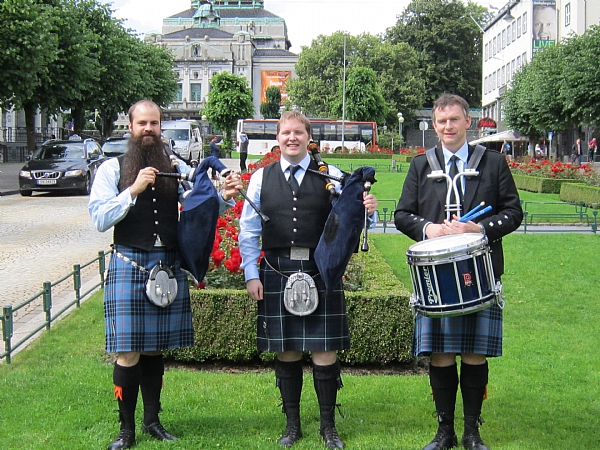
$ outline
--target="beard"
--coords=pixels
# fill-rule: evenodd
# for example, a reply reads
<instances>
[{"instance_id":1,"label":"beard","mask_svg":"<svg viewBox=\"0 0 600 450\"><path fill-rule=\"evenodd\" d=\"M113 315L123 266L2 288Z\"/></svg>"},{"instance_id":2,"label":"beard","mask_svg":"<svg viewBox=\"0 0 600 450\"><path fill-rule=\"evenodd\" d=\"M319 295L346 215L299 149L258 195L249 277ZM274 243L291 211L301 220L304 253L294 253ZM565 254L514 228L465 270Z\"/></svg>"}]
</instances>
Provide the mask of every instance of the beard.
<instances>
[{"instance_id":1,"label":"beard","mask_svg":"<svg viewBox=\"0 0 600 450\"><path fill-rule=\"evenodd\" d=\"M120 191L132 185L135 181L140 171L147 167L152 167L157 169L161 172L172 172L171 162L165 151L165 145L162 141L161 137L153 134L144 134L146 135L133 136L128 139L128 149L124 157L121 167L121 172L119 184ZM154 186L159 195L163 193L177 188L177 182L174 178L161 177L157 177Z\"/></svg>"}]
</instances>

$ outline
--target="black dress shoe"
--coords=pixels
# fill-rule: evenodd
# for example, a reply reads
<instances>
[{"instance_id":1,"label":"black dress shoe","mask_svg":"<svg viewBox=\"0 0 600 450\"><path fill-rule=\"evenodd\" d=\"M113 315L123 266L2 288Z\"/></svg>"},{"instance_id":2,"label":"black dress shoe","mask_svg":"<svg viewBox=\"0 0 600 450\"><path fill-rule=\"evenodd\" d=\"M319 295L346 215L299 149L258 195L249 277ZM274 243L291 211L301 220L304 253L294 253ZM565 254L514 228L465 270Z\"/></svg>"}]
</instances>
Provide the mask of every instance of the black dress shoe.
<instances>
[{"instance_id":1,"label":"black dress shoe","mask_svg":"<svg viewBox=\"0 0 600 450\"><path fill-rule=\"evenodd\" d=\"M132 447L135 443L135 431L127 429L121 429L116 439L109 445L108 450L115 450L126 449Z\"/></svg>"},{"instance_id":2,"label":"black dress shoe","mask_svg":"<svg viewBox=\"0 0 600 450\"><path fill-rule=\"evenodd\" d=\"M158 440L167 440L171 441L178 440L178 438L172 435L164 429L161 423L157 421L149 425L142 424L142 431L149 434L153 437Z\"/></svg>"},{"instance_id":3,"label":"black dress shoe","mask_svg":"<svg viewBox=\"0 0 600 450\"><path fill-rule=\"evenodd\" d=\"M291 425L287 426L283 434L278 442L282 446L288 448L292 447L302 436L302 432L300 427Z\"/></svg>"},{"instance_id":4,"label":"black dress shoe","mask_svg":"<svg viewBox=\"0 0 600 450\"><path fill-rule=\"evenodd\" d=\"M481 438L478 432L472 432L467 435L463 435L462 440L462 444L466 450L491 450L484 443Z\"/></svg>"},{"instance_id":5,"label":"black dress shoe","mask_svg":"<svg viewBox=\"0 0 600 450\"><path fill-rule=\"evenodd\" d=\"M327 426L320 429L320 433L326 445L330 449L344 449L344 444L342 440L341 440L335 427L333 426Z\"/></svg>"},{"instance_id":6,"label":"black dress shoe","mask_svg":"<svg viewBox=\"0 0 600 450\"><path fill-rule=\"evenodd\" d=\"M423 448L423 450L447 450L457 446L458 444L457 437L455 433L450 433L445 431L440 427L437 432L434 438L428 445Z\"/></svg>"}]
</instances>

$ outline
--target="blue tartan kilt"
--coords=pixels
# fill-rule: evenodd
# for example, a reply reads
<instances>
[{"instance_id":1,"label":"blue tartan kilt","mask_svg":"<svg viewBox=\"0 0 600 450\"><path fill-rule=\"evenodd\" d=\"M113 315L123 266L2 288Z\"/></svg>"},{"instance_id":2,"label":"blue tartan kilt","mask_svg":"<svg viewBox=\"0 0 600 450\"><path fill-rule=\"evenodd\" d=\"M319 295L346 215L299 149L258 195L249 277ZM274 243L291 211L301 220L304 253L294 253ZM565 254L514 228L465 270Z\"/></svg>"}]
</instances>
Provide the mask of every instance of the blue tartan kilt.
<instances>
[{"instance_id":1,"label":"blue tartan kilt","mask_svg":"<svg viewBox=\"0 0 600 450\"><path fill-rule=\"evenodd\" d=\"M346 349L350 348L350 338L345 299L341 283L327 299L325 295L325 286L314 261L297 261L279 257L268 257L269 264L286 276L282 276L266 264L266 257L261 261L260 270L260 279L263 284L264 292L262 301L258 301L257 332L257 345L259 350L273 352L296 351L330 351ZM317 308L312 314L305 316L297 316L290 313L284 307L284 289L289 276L299 270L313 277L319 294L319 304Z\"/></svg>"},{"instance_id":2,"label":"blue tartan kilt","mask_svg":"<svg viewBox=\"0 0 600 450\"><path fill-rule=\"evenodd\" d=\"M502 309L495 303L490 307L468 315L439 318L426 317L418 313L415 319L415 328L413 337L412 350L413 356L422 356L434 353L452 353L456 354L465 353L481 354L490 357L502 356L502 338L503 334L502 321Z\"/></svg>"},{"instance_id":3,"label":"blue tartan kilt","mask_svg":"<svg viewBox=\"0 0 600 450\"><path fill-rule=\"evenodd\" d=\"M115 255L111 255L105 288L104 301L106 344L106 352L131 352L156 351L193 345L193 328L187 276L180 270L180 259L177 251L168 251L162 247L156 247L150 252L115 244L114 249L150 271L160 261L172 269L178 282L178 292L173 304L163 308L152 304L146 296L145 289L147 275Z\"/></svg>"}]
</instances>

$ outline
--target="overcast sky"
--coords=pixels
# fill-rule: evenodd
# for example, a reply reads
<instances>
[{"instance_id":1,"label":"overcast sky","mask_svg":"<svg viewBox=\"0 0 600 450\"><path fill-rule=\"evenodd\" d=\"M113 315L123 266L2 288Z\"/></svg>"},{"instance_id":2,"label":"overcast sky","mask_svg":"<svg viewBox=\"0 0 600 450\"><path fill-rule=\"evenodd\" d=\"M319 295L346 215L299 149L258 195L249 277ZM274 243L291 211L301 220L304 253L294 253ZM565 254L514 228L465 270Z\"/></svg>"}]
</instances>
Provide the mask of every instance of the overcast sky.
<instances>
[{"instance_id":1,"label":"overcast sky","mask_svg":"<svg viewBox=\"0 0 600 450\"><path fill-rule=\"evenodd\" d=\"M314 38L321 34L329 35L339 30L344 30L354 35L366 32L373 34L383 33L389 27L396 23L396 18L410 2L401 0L265 0L265 9L283 18L286 22L288 29L288 36L292 44L291 51L298 54L303 46L309 46ZM133 29L140 33L161 32L163 18L174 15L190 8L191 0L100 0L106 3L112 3L112 9L116 11L114 17L125 19L125 26ZM509 0L475 0L483 6L500 8Z\"/></svg>"}]
</instances>

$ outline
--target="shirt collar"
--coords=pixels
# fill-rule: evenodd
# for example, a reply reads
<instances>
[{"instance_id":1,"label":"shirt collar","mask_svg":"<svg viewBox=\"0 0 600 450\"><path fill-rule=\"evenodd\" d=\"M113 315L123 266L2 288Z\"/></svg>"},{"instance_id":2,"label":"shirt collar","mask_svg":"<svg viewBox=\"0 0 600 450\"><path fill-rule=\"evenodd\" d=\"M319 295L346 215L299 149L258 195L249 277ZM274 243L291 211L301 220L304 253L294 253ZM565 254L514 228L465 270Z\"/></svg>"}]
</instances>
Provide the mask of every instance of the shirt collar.
<instances>
[{"instance_id":1,"label":"shirt collar","mask_svg":"<svg viewBox=\"0 0 600 450\"><path fill-rule=\"evenodd\" d=\"M455 154L465 165L467 161L469 154L468 144L466 140L457 152L452 152L443 146L442 146L444 157L445 164L448 165L451 157Z\"/></svg>"},{"instance_id":2,"label":"shirt collar","mask_svg":"<svg viewBox=\"0 0 600 450\"><path fill-rule=\"evenodd\" d=\"M310 163L310 155L307 153L300 163L294 165L300 165L305 172L307 170ZM282 156L280 159L280 166L282 170L282 172L286 172L286 171L289 167L289 166L293 165Z\"/></svg>"}]
</instances>

